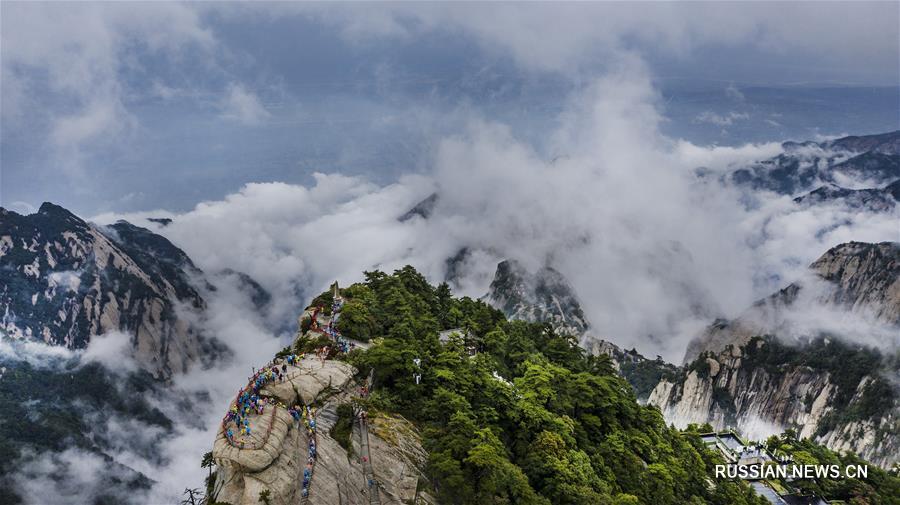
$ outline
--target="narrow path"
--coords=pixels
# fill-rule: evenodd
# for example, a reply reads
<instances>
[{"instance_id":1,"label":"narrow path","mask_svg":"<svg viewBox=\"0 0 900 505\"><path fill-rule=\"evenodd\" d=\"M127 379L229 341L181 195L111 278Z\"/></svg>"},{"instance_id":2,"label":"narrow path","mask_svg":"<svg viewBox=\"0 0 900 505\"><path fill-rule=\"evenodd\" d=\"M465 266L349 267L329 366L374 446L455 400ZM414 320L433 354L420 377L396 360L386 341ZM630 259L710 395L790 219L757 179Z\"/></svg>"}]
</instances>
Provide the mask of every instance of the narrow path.
<instances>
[{"instance_id":1,"label":"narrow path","mask_svg":"<svg viewBox=\"0 0 900 505\"><path fill-rule=\"evenodd\" d=\"M340 331L330 323L339 319L343 301L339 296L336 285L331 317L321 314L319 308L314 309L311 315L312 323L309 332L319 333L328 336L335 344L339 345L338 352L342 352L341 347L346 346L348 349L354 347L368 348L370 344L349 339L341 335ZM361 461L364 475L364 483L368 493L370 505L381 505L378 483L375 478L370 449L367 418L364 411L359 411L356 417L359 424ZM312 466L309 477L305 478L300 501L301 505L308 505L316 459L313 454L311 464ZM367 396L373 384L374 376L374 370L372 370L367 378L365 390ZM317 429L313 429L310 435L311 445L318 446L316 439ZM316 411L316 416L325 409L327 402Z\"/></svg>"},{"instance_id":2,"label":"narrow path","mask_svg":"<svg viewBox=\"0 0 900 505\"><path fill-rule=\"evenodd\" d=\"M375 478L371 457L369 442L367 422L363 417L359 417L360 435L360 441L361 451L363 455L363 467L365 483L368 490L369 500L370 505L381 505L377 482Z\"/></svg>"},{"instance_id":3,"label":"narrow path","mask_svg":"<svg viewBox=\"0 0 900 505\"><path fill-rule=\"evenodd\" d=\"M300 505L307 505L309 502L309 496L311 488L312 482L312 478L314 474L314 470L316 459L317 458L313 458L312 467L308 480L305 479L304 485L301 489L301 498ZM316 434L316 430L313 430L310 438L311 442L310 446L318 446Z\"/></svg>"},{"instance_id":4,"label":"narrow path","mask_svg":"<svg viewBox=\"0 0 900 505\"><path fill-rule=\"evenodd\" d=\"M318 447L317 433L319 425L318 420L318 415L325 410L328 404L333 400L329 399L315 411L315 415L309 416L313 423L311 430L309 432L310 440L308 453L309 457L310 472L308 477L304 477L303 485L301 491L301 505L308 505L312 487L312 480L315 473L315 467L317 460L316 452ZM328 336L337 343L341 337L339 332L335 329L329 328L330 332L323 329L330 326L331 318L319 315L319 310L315 309L311 315L312 323L312 327L310 331L321 333ZM338 318L342 304L337 291L337 284L335 283L334 288L335 292L333 308L333 318L336 320ZM321 323L318 318L320 317L329 319L327 323ZM307 413L311 412L306 405Z\"/></svg>"},{"instance_id":5,"label":"narrow path","mask_svg":"<svg viewBox=\"0 0 900 505\"><path fill-rule=\"evenodd\" d=\"M368 432L367 412L361 411L357 416L359 424L360 437L361 457L364 475L365 486L368 491L370 505L380 505L380 497L372 463ZM365 388L365 396L370 395L374 380L374 368L367 378Z\"/></svg>"}]
</instances>

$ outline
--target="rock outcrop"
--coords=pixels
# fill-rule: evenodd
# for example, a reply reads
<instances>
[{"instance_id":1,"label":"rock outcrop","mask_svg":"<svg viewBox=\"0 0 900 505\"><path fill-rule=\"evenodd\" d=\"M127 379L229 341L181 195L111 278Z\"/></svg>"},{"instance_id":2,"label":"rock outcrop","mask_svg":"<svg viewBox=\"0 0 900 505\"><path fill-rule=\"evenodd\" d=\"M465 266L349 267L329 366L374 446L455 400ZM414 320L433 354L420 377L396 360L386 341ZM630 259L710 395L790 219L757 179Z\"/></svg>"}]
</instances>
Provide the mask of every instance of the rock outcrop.
<instances>
[{"instance_id":1,"label":"rock outcrop","mask_svg":"<svg viewBox=\"0 0 900 505\"><path fill-rule=\"evenodd\" d=\"M889 324L900 325L900 243L892 242L885 242L877 244L850 242L832 248L810 266L817 274L835 287L822 298L823 303L841 305L860 312L864 311L873 313L877 318Z\"/></svg>"},{"instance_id":2,"label":"rock outcrop","mask_svg":"<svg viewBox=\"0 0 900 505\"><path fill-rule=\"evenodd\" d=\"M354 379L356 370L344 362L307 358L288 368L285 382L270 383L259 392L261 396L276 399L286 405L301 403L315 405L317 455L307 498L302 496L303 471L307 464L309 439L306 430L283 408L271 403L266 406L262 414L252 416L252 435L243 438L244 448L227 440L224 429L220 428L212 452L217 471L213 491L216 502L234 505L260 504L260 494L267 491L270 505L297 505L305 502L314 505L337 505L353 503L369 503L367 483L362 460L360 423L353 422L349 452L329 434L338 419L337 409L340 405L352 403L354 394L359 386ZM434 499L417 488L427 455L421 445L419 435L415 427L401 417L387 414L374 414L369 417L367 439L374 477L382 503L411 503L418 495L419 503L433 503Z\"/></svg>"},{"instance_id":3,"label":"rock outcrop","mask_svg":"<svg viewBox=\"0 0 900 505\"><path fill-rule=\"evenodd\" d=\"M0 208L0 332L13 339L30 339L74 349L85 348L93 336L116 331L131 335L135 358L157 377L166 377L184 370L209 349L193 322L205 307L205 302L191 280L199 271L185 254L166 239L147 230L122 221L106 228L86 222L63 208L45 202L37 213L25 216Z\"/></svg>"}]
</instances>

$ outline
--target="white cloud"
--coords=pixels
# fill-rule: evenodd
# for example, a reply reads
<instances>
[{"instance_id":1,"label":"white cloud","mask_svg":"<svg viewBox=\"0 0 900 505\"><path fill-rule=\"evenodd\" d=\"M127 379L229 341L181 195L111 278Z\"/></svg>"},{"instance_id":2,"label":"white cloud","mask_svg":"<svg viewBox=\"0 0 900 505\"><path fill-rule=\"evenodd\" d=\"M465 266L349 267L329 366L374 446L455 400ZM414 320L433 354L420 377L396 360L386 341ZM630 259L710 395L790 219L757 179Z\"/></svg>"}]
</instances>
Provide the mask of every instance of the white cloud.
<instances>
[{"instance_id":1,"label":"white cloud","mask_svg":"<svg viewBox=\"0 0 900 505\"><path fill-rule=\"evenodd\" d=\"M227 89L221 105L223 117L235 120L248 125L256 125L272 116L269 112L263 105L256 94L239 84L232 83Z\"/></svg>"},{"instance_id":2,"label":"white cloud","mask_svg":"<svg viewBox=\"0 0 900 505\"><path fill-rule=\"evenodd\" d=\"M16 469L15 490L26 499L26 503L37 505L76 503L92 503L101 496L108 500L124 503L130 503L143 494L139 489L127 494L121 487L109 486L106 479L120 479L126 482L135 476L126 469L109 464L102 456L72 447L57 453L46 453L26 456Z\"/></svg>"},{"instance_id":3,"label":"white cloud","mask_svg":"<svg viewBox=\"0 0 900 505\"><path fill-rule=\"evenodd\" d=\"M132 358L132 340L130 335L120 332L107 332L109 333L92 337L87 347L80 355L82 363L98 363L111 370L128 371L138 370L137 364Z\"/></svg>"},{"instance_id":4,"label":"white cloud","mask_svg":"<svg viewBox=\"0 0 900 505\"><path fill-rule=\"evenodd\" d=\"M737 121L741 121L749 119L749 115L746 113L741 113L732 111L727 114L722 115L709 111L703 111L695 117L695 122L708 123L719 126L729 126Z\"/></svg>"},{"instance_id":5,"label":"white cloud","mask_svg":"<svg viewBox=\"0 0 900 505\"><path fill-rule=\"evenodd\" d=\"M98 144L108 146L135 130L138 124L128 105L136 85L124 77L126 73L141 70L142 56L147 53L160 55L174 62L188 47L208 51L214 47L215 41L210 31L203 27L195 10L184 4L115 4L81 3L46 4L36 3L4 3L2 21L2 56L0 60L3 75L4 109L11 108L16 114L3 116L6 121L29 120L29 125L46 124L47 135L57 152L53 161L68 169L72 175L82 175L81 165L84 152Z\"/></svg>"},{"instance_id":6,"label":"white cloud","mask_svg":"<svg viewBox=\"0 0 900 505\"><path fill-rule=\"evenodd\" d=\"M740 90L734 83L731 83L726 87L725 92L726 96L733 100L740 102L745 102L745 96Z\"/></svg>"},{"instance_id":7,"label":"white cloud","mask_svg":"<svg viewBox=\"0 0 900 505\"><path fill-rule=\"evenodd\" d=\"M740 146L699 146L683 140L678 140L676 144L675 153L684 166L703 167L719 171L723 171L748 164L754 161L771 158L783 152L780 141L761 144L747 144Z\"/></svg>"},{"instance_id":8,"label":"white cloud","mask_svg":"<svg viewBox=\"0 0 900 505\"><path fill-rule=\"evenodd\" d=\"M28 362L34 368L41 369L53 367L74 357L75 353L65 348L58 346L51 346L37 341L14 339L8 337L0 331L0 358L7 360L20 360Z\"/></svg>"}]
</instances>

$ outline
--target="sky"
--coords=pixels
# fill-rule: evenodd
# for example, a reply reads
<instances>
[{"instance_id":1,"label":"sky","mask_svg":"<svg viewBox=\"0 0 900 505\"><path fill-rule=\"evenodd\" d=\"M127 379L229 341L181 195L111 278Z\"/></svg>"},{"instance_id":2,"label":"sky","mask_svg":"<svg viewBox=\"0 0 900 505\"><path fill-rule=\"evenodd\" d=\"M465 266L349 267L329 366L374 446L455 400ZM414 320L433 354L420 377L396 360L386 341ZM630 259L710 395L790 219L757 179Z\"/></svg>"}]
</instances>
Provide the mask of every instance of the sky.
<instances>
[{"instance_id":1,"label":"sky","mask_svg":"<svg viewBox=\"0 0 900 505\"><path fill-rule=\"evenodd\" d=\"M408 173L429 173L434 167L434 148L445 138L463 131L473 116L509 124L515 135L551 157L544 132L557 126L570 98L629 59L641 60L656 92L665 135L703 145L733 145L895 129L898 121L898 3L643 3L638 7L616 3L583 4L311 3L80 3L62 4L3 2L0 41L0 206L27 211L49 200L86 215L156 209L188 210L201 201L221 198L250 182L312 183L313 172L364 176L372 182L389 183Z\"/></svg>"}]
</instances>

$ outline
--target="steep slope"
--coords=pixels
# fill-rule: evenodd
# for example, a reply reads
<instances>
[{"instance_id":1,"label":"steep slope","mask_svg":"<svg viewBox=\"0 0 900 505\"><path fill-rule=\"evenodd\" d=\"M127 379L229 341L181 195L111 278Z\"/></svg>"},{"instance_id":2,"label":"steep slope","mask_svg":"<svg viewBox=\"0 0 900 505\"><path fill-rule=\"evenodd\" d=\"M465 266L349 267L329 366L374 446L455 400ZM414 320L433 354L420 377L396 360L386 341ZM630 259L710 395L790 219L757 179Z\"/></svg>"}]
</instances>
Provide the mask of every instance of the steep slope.
<instances>
[{"instance_id":1,"label":"steep slope","mask_svg":"<svg viewBox=\"0 0 900 505\"><path fill-rule=\"evenodd\" d=\"M251 432L235 434L233 419L227 417L220 427L213 447L212 458L217 468L214 480L209 483L208 494L215 502L236 505L259 503L264 492L270 505L369 503L373 493L386 503L434 503L433 498L418 488L426 457L417 429L402 417L383 412L369 416L364 421L358 416L364 403L361 387L369 382L357 380L358 371L343 360L329 359L318 351L321 345L331 343L322 330L338 319L333 313L330 317L310 306L299 319L301 328L289 351L288 347L262 370L277 369L285 378L267 381L258 391L258 397L267 399L260 412L246 415ZM315 348L320 356L304 355L303 350ZM299 406L299 414L295 417L291 410ZM335 358L339 352L333 349L329 354Z\"/></svg>"},{"instance_id":2,"label":"steep slope","mask_svg":"<svg viewBox=\"0 0 900 505\"><path fill-rule=\"evenodd\" d=\"M848 307L852 310L870 312L884 322L894 325L900 325L900 243L892 242L885 242L877 244L850 242L832 248L810 266L822 278L832 284L835 288L822 298L822 302Z\"/></svg>"},{"instance_id":3,"label":"steep slope","mask_svg":"<svg viewBox=\"0 0 900 505\"><path fill-rule=\"evenodd\" d=\"M59 206L44 202L37 213L25 216L0 208L0 330L13 339L31 339L72 349L85 348L93 336L115 331L132 334L132 345L136 359L158 377L166 377L184 370L202 354L204 343L196 327L189 321L205 308L205 302L190 280L199 272L187 256L163 237L123 221L106 228L88 223Z\"/></svg>"},{"instance_id":4,"label":"steep slope","mask_svg":"<svg viewBox=\"0 0 900 505\"><path fill-rule=\"evenodd\" d=\"M719 320L689 347L684 367L676 377L663 378L650 395L649 402L660 407L667 419L679 425L708 422L718 429L734 427L757 438L790 428L835 450L851 450L886 468L900 460L900 408L895 380L900 374L900 364L895 356L897 342L881 342L886 352L841 340L841 333L825 333L795 325L790 316L807 286L797 282L756 304L734 321ZM900 336L900 243L871 244L852 242L833 247L809 267L826 287L815 292L811 302L817 308L835 313L861 314L875 319L890 332Z\"/></svg>"},{"instance_id":5,"label":"steep slope","mask_svg":"<svg viewBox=\"0 0 900 505\"><path fill-rule=\"evenodd\" d=\"M717 354L707 353L688 364L676 379L663 379L651 393L648 402L659 407L668 421L682 427L690 423L709 423L717 430L735 428L752 439L760 440L788 429L795 429L801 438L809 437L834 450L849 450L887 469L900 460L900 409L896 387L885 377L897 377L900 368L874 349L845 344L835 340L818 339L802 346L787 346L772 338L754 337L743 345L730 348Z\"/></svg>"}]
</instances>

